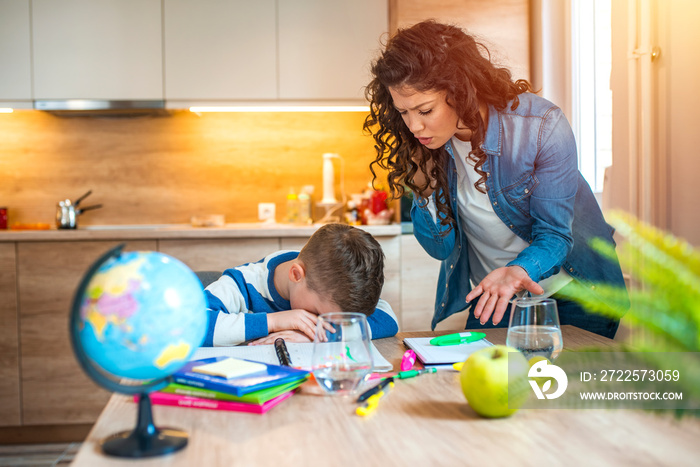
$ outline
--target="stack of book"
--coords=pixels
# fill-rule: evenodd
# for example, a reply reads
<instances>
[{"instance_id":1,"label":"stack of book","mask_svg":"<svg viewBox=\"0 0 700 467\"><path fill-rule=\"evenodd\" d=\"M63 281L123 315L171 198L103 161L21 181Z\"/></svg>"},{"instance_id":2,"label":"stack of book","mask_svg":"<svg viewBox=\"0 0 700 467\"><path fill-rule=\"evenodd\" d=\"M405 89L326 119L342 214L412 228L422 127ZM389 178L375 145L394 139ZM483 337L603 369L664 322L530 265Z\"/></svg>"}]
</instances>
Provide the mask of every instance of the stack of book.
<instances>
[{"instance_id":1,"label":"stack of book","mask_svg":"<svg viewBox=\"0 0 700 467\"><path fill-rule=\"evenodd\" d=\"M150 394L151 402L158 405L168 405L207 409L236 411L262 414L290 397L294 392L309 377L309 372L291 367L267 364L228 357L214 357L189 362L172 376L173 382L159 391Z\"/></svg>"}]
</instances>

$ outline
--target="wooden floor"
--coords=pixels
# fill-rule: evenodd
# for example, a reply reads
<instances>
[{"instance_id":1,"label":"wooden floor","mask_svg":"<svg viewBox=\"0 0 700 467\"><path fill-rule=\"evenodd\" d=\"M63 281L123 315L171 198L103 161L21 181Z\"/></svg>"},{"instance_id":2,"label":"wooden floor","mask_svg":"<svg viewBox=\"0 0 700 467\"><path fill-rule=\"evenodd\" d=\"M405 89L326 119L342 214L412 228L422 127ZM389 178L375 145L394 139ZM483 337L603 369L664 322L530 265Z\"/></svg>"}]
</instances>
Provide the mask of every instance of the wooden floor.
<instances>
[{"instance_id":1,"label":"wooden floor","mask_svg":"<svg viewBox=\"0 0 700 467\"><path fill-rule=\"evenodd\" d=\"M0 467L40 467L69 466L80 447L81 443L74 442L72 443L38 444L0 445Z\"/></svg>"}]
</instances>

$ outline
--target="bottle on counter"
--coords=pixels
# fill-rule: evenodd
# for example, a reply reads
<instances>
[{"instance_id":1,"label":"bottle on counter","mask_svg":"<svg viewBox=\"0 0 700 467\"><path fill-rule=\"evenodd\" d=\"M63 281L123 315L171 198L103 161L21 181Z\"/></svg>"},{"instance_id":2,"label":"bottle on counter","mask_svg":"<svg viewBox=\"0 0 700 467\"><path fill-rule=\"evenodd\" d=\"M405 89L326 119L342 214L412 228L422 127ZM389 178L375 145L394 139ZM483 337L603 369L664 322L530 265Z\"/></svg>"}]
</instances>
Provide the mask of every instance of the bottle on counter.
<instances>
[{"instance_id":1,"label":"bottle on counter","mask_svg":"<svg viewBox=\"0 0 700 467\"><path fill-rule=\"evenodd\" d=\"M294 224L298 222L299 216L299 200L297 195L293 188L291 188L287 196L286 207L286 222Z\"/></svg>"},{"instance_id":2,"label":"bottle on counter","mask_svg":"<svg viewBox=\"0 0 700 467\"><path fill-rule=\"evenodd\" d=\"M310 185L304 185L298 197L299 209L298 222L299 224L306 225L313 223L312 214L312 205L311 196L313 192L314 187Z\"/></svg>"},{"instance_id":3,"label":"bottle on counter","mask_svg":"<svg viewBox=\"0 0 700 467\"><path fill-rule=\"evenodd\" d=\"M8 220L7 207L0 207L0 230L3 230L8 228Z\"/></svg>"}]
</instances>

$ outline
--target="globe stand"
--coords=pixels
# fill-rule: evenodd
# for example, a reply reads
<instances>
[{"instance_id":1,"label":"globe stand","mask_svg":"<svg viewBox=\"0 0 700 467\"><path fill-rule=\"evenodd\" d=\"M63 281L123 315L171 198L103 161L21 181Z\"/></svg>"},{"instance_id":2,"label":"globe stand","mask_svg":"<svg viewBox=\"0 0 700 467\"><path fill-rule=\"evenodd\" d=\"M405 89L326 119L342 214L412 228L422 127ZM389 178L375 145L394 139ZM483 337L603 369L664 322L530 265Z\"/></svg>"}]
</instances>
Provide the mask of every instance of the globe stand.
<instances>
[{"instance_id":1,"label":"globe stand","mask_svg":"<svg viewBox=\"0 0 700 467\"><path fill-rule=\"evenodd\" d=\"M107 455L125 458L141 458L159 456L176 452L187 446L188 436L185 432L170 428L159 429L154 425L152 408L149 393L163 388L172 382L172 378L168 376L151 379L138 379L111 373L87 354L80 338L80 331L85 327L85 319L82 315L82 305L90 281L104 263L119 260L125 244L121 244L101 256L88 270L77 288L71 310L69 330L71 343L78 363L89 377L99 385L107 390L128 395L138 395L138 412L136 426L133 431L120 432L101 440L102 451ZM193 309L201 309L203 315L206 305L203 293L198 298L199 303L193 305ZM184 269L191 277L192 283L201 291L201 284L189 269ZM206 329L202 325L202 336ZM175 260L171 257L168 264ZM147 252L140 255L151 253Z\"/></svg>"},{"instance_id":2,"label":"globe stand","mask_svg":"<svg viewBox=\"0 0 700 467\"><path fill-rule=\"evenodd\" d=\"M186 432L169 428L159 429L153 423L152 407L148 394L144 393L139 396L137 424L133 431L126 431L112 435L102 441L102 448L105 454L117 457L134 458L150 457L164 455L178 451L186 446L188 442L188 436Z\"/></svg>"}]
</instances>

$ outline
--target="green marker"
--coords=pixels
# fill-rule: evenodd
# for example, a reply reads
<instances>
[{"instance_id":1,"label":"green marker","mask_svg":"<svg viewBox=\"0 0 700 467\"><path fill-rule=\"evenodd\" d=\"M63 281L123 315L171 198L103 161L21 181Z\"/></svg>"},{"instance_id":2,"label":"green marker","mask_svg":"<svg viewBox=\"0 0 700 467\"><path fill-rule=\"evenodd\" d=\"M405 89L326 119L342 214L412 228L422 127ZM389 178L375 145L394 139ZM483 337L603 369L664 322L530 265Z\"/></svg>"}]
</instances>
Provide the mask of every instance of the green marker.
<instances>
[{"instance_id":1,"label":"green marker","mask_svg":"<svg viewBox=\"0 0 700 467\"><path fill-rule=\"evenodd\" d=\"M440 346L457 345L474 342L485 338L485 333L477 332L472 332L468 335L464 336L459 333L446 335L442 336L436 337L430 340L430 344Z\"/></svg>"},{"instance_id":2,"label":"green marker","mask_svg":"<svg viewBox=\"0 0 700 467\"><path fill-rule=\"evenodd\" d=\"M422 374L429 373L433 373L438 370L435 368L426 368L421 370L413 370L403 371L396 374L393 378L401 379L405 379L414 377Z\"/></svg>"}]
</instances>

